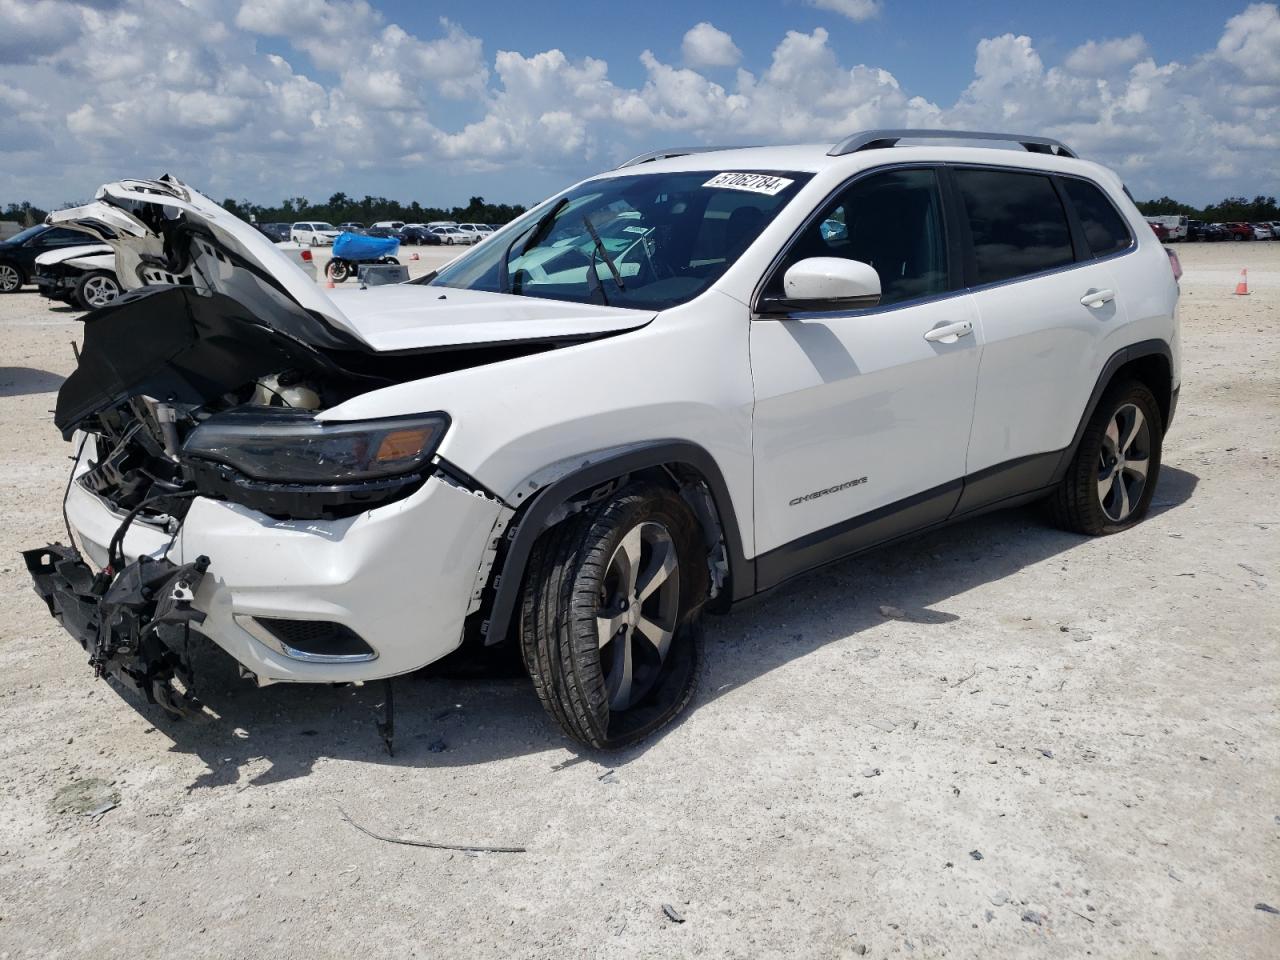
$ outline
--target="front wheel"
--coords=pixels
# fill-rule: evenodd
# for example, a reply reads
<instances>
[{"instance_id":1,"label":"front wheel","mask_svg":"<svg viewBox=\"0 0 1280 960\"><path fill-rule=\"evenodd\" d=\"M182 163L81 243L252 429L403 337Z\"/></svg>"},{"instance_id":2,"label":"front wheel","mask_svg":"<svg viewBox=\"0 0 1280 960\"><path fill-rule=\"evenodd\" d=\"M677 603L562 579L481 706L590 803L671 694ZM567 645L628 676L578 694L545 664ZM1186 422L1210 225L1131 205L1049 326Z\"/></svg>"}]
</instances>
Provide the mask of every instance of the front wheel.
<instances>
[{"instance_id":1,"label":"front wheel","mask_svg":"<svg viewBox=\"0 0 1280 960\"><path fill-rule=\"evenodd\" d=\"M114 274L104 271L88 273L78 281L75 291L75 299L82 309L91 310L106 306L120 296L121 291L118 280Z\"/></svg>"},{"instance_id":2,"label":"front wheel","mask_svg":"<svg viewBox=\"0 0 1280 960\"><path fill-rule=\"evenodd\" d=\"M1164 420L1154 396L1145 384L1134 380L1113 385L1104 395L1089 422L1064 479L1049 500L1055 524L1071 531L1094 536L1116 533L1137 524L1148 511L1160 471Z\"/></svg>"},{"instance_id":3,"label":"front wheel","mask_svg":"<svg viewBox=\"0 0 1280 960\"><path fill-rule=\"evenodd\" d=\"M335 283L343 283L351 274L351 265L346 261L339 258L335 258L330 260L326 267L326 275L331 282Z\"/></svg>"},{"instance_id":4,"label":"front wheel","mask_svg":"<svg viewBox=\"0 0 1280 960\"><path fill-rule=\"evenodd\" d=\"M588 747L609 749L631 744L671 721L689 702L696 684L700 650L700 613L707 594L707 573L697 519L678 494L658 486L634 485L560 523L541 537L530 559L523 598L520 638L523 657L542 705L567 735Z\"/></svg>"}]
</instances>

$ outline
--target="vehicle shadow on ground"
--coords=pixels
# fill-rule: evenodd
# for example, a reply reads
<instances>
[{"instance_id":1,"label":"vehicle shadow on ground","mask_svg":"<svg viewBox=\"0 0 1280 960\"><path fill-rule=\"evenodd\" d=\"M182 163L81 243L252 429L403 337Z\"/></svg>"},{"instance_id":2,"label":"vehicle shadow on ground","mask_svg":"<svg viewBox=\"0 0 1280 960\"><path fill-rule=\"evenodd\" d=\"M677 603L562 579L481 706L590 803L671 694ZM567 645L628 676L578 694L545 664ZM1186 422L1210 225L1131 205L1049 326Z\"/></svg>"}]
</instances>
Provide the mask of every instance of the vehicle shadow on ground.
<instances>
[{"instance_id":1,"label":"vehicle shadow on ground","mask_svg":"<svg viewBox=\"0 0 1280 960\"><path fill-rule=\"evenodd\" d=\"M342 687L278 684L259 689L239 677L236 665L212 644L193 649L192 659L197 675L196 693L211 712L196 719L176 720L130 695L125 698L172 741L171 750L198 755L208 767L187 789L193 790L240 782L261 785L307 776L318 760L337 759L419 768L468 766L506 757L555 752L549 772L587 761L617 769L644 753L678 724L627 750L605 753L580 748L564 737L545 715L526 677L446 678L424 671L395 679L395 754L389 756L375 725L382 715L385 688L382 682ZM1088 539L1048 527L1039 508L1032 506L977 518L825 567L707 622L703 688L686 712L708 708L718 697L837 640L858 644L858 634L885 622L881 605L895 606L903 619L926 625L953 621L944 604L951 598L1067 552ZM1178 508L1193 496L1199 478L1184 470L1165 466L1151 516Z\"/></svg>"},{"instance_id":2,"label":"vehicle shadow on ground","mask_svg":"<svg viewBox=\"0 0 1280 960\"><path fill-rule=\"evenodd\" d=\"M64 380L63 376L41 369L25 367L0 367L0 397L11 397L56 392Z\"/></svg>"}]
</instances>

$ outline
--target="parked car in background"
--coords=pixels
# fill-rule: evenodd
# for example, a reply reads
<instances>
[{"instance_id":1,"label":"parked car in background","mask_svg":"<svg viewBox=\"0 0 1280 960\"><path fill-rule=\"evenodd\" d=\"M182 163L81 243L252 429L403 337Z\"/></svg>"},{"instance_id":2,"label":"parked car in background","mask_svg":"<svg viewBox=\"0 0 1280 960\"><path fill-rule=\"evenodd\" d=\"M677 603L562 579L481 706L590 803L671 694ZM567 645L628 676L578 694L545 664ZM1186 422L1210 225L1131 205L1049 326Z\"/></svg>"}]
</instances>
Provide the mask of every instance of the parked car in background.
<instances>
[{"instance_id":1,"label":"parked car in background","mask_svg":"<svg viewBox=\"0 0 1280 960\"><path fill-rule=\"evenodd\" d=\"M421 224L408 224L400 230L401 243L419 245L439 245L443 243L442 238Z\"/></svg>"},{"instance_id":2,"label":"parked car in background","mask_svg":"<svg viewBox=\"0 0 1280 960\"><path fill-rule=\"evenodd\" d=\"M341 231L361 233L365 230L363 223L351 221L352 222L345 222L338 225Z\"/></svg>"},{"instance_id":3,"label":"parked car in background","mask_svg":"<svg viewBox=\"0 0 1280 960\"><path fill-rule=\"evenodd\" d=\"M331 245L340 233L333 225L326 222L314 221L292 223L289 239L294 242L309 246Z\"/></svg>"},{"instance_id":4,"label":"parked car in background","mask_svg":"<svg viewBox=\"0 0 1280 960\"><path fill-rule=\"evenodd\" d=\"M106 306L119 297L126 288L118 276L114 251L109 245L95 241L87 234L79 233L80 239L88 243L47 251L36 258L34 282L42 295L49 299L66 303L86 311ZM274 244L313 280L318 276L311 248L288 241Z\"/></svg>"},{"instance_id":5,"label":"parked car in background","mask_svg":"<svg viewBox=\"0 0 1280 960\"><path fill-rule=\"evenodd\" d=\"M1280 220L1272 221L1267 222L1271 229L1273 240L1280 240Z\"/></svg>"},{"instance_id":6,"label":"parked car in background","mask_svg":"<svg viewBox=\"0 0 1280 960\"><path fill-rule=\"evenodd\" d=\"M1162 242L1169 242L1169 230L1162 221L1154 220L1148 218L1147 222L1158 239Z\"/></svg>"},{"instance_id":7,"label":"parked car in background","mask_svg":"<svg viewBox=\"0 0 1280 960\"><path fill-rule=\"evenodd\" d=\"M492 233L492 229L485 225L473 223L461 223L456 227L459 231L472 237L472 242L474 243L484 239Z\"/></svg>"},{"instance_id":8,"label":"parked car in background","mask_svg":"<svg viewBox=\"0 0 1280 960\"><path fill-rule=\"evenodd\" d=\"M287 223L276 223L262 223L256 224L258 230L274 242L286 242L290 240L291 232L291 225Z\"/></svg>"},{"instance_id":9,"label":"parked car in background","mask_svg":"<svg viewBox=\"0 0 1280 960\"><path fill-rule=\"evenodd\" d=\"M464 245L473 243L477 237L473 234L467 234L455 227L436 226L429 228L431 232L440 238L441 242L447 245Z\"/></svg>"},{"instance_id":10,"label":"parked car in background","mask_svg":"<svg viewBox=\"0 0 1280 960\"><path fill-rule=\"evenodd\" d=\"M1225 231L1218 230L1215 225L1204 221L1191 219L1187 226L1188 234L1187 239L1191 241L1209 242L1218 241L1225 239Z\"/></svg>"},{"instance_id":11,"label":"parked car in background","mask_svg":"<svg viewBox=\"0 0 1280 960\"><path fill-rule=\"evenodd\" d=\"M330 293L277 266L264 241L219 206L174 179L105 185L94 204L58 214L108 230L126 209L157 232L111 237L123 256L149 250L173 265L152 290L107 313L60 390L53 423L64 439L76 438L68 483L46 493L62 499L71 545L37 543L23 555L37 592L103 674L180 714L197 683L182 652L189 631L204 635L261 682L365 683L407 674L464 646L521 656L548 717L588 748L622 747L649 735L688 706L702 670L700 619L827 563L989 510L1045 500L1057 525L1081 535L1122 535L1146 516L1160 481L1161 449L1180 391L1179 291L1169 255L1147 229L1117 175L1050 139L993 135L1017 150L930 144L897 149L898 139L933 140L932 131L870 130L831 144L653 153L563 190L425 281ZM637 239L615 257L595 225L625 222ZM173 312L203 319L174 355ZM972 570L954 574L955 589L972 583Z\"/></svg>"},{"instance_id":12,"label":"parked car in background","mask_svg":"<svg viewBox=\"0 0 1280 960\"><path fill-rule=\"evenodd\" d=\"M92 241L86 234L65 227L40 224L23 230L7 240L0 242L0 293L13 293L19 291L24 284L33 283L37 258L45 252L84 245Z\"/></svg>"},{"instance_id":13,"label":"parked car in background","mask_svg":"<svg viewBox=\"0 0 1280 960\"><path fill-rule=\"evenodd\" d=\"M1150 223L1160 222L1166 229L1168 242L1180 242L1188 239L1189 220L1186 216L1174 215L1158 215L1145 217Z\"/></svg>"},{"instance_id":14,"label":"parked car in background","mask_svg":"<svg viewBox=\"0 0 1280 960\"><path fill-rule=\"evenodd\" d=\"M391 238L401 240L401 233L399 229L385 226L374 225L362 231L364 235L377 238Z\"/></svg>"},{"instance_id":15,"label":"parked car in background","mask_svg":"<svg viewBox=\"0 0 1280 960\"><path fill-rule=\"evenodd\" d=\"M1229 222L1222 224L1233 240L1254 240L1254 232L1251 226L1247 224L1238 222Z\"/></svg>"},{"instance_id":16,"label":"parked car in background","mask_svg":"<svg viewBox=\"0 0 1280 960\"><path fill-rule=\"evenodd\" d=\"M117 276L114 250L108 245L95 241L48 251L36 258L33 280L41 294L49 299L67 303L86 311L102 307L115 300L123 290ZM93 241L88 235L80 234L81 241Z\"/></svg>"},{"instance_id":17,"label":"parked car in background","mask_svg":"<svg viewBox=\"0 0 1280 960\"><path fill-rule=\"evenodd\" d=\"M384 228L398 231L400 229L405 226L405 221L392 220L390 221L382 221L376 222L371 225L371 228Z\"/></svg>"},{"instance_id":18,"label":"parked car in background","mask_svg":"<svg viewBox=\"0 0 1280 960\"><path fill-rule=\"evenodd\" d=\"M1253 232L1253 239L1258 240L1272 240L1274 236L1271 226L1268 221L1249 224Z\"/></svg>"}]
</instances>

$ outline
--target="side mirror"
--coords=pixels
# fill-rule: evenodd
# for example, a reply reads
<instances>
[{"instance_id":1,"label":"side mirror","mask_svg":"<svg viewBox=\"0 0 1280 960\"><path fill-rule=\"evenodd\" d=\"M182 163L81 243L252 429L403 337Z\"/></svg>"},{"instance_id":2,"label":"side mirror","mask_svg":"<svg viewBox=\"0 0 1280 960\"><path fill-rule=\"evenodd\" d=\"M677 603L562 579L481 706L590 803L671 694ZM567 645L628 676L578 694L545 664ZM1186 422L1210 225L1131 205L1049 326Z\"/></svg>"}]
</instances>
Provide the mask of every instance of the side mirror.
<instances>
[{"instance_id":1,"label":"side mirror","mask_svg":"<svg viewBox=\"0 0 1280 960\"><path fill-rule=\"evenodd\" d=\"M826 257L807 258L794 264L786 272L783 279L784 297L765 298L761 304L761 312L768 315L792 312L812 312L862 309L877 305L881 296L881 285L879 275L873 267L866 263L842 258Z\"/></svg>"}]
</instances>

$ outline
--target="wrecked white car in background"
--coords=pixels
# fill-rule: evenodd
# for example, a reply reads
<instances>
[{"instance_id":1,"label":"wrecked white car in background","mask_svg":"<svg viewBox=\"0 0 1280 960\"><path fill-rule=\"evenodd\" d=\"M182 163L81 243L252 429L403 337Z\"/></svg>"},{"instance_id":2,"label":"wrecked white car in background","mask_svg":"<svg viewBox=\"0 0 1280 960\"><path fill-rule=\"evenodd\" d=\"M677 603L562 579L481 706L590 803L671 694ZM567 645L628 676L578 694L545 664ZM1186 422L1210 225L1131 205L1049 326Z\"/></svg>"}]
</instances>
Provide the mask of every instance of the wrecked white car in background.
<instances>
[{"instance_id":1,"label":"wrecked white car in background","mask_svg":"<svg viewBox=\"0 0 1280 960\"><path fill-rule=\"evenodd\" d=\"M33 279L40 293L47 298L71 304L83 310L90 310L102 307L115 300L122 290L115 274L115 256L111 246L104 244L89 244L53 250L36 257Z\"/></svg>"},{"instance_id":2,"label":"wrecked white car in background","mask_svg":"<svg viewBox=\"0 0 1280 960\"><path fill-rule=\"evenodd\" d=\"M54 422L77 451L65 509L72 542L24 553L38 593L104 672L176 711L190 705L181 643L192 629L212 639L258 681L343 682L390 678L436 661L462 646L518 648L545 708L571 737L596 748L627 744L673 718L690 699L697 674L699 616L844 556L987 510L1047 498L1057 523L1082 534L1115 534L1144 518L1159 478L1161 443L1179 394L1178 287L1167 256L1114 174L1046 138L944 131L864 131L836 144L651 154L558 194L439 271L411 283L327 293L257 231L172 179L109 184L92 204L52 216L113 245L126 294L88 317L78 366L60 389ZM1001 140L997 148L936 145L940 139Z\"/></svg>"}]
</instances>

